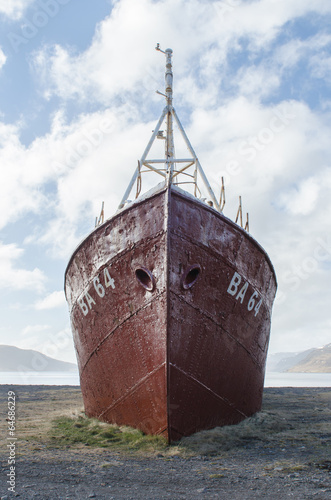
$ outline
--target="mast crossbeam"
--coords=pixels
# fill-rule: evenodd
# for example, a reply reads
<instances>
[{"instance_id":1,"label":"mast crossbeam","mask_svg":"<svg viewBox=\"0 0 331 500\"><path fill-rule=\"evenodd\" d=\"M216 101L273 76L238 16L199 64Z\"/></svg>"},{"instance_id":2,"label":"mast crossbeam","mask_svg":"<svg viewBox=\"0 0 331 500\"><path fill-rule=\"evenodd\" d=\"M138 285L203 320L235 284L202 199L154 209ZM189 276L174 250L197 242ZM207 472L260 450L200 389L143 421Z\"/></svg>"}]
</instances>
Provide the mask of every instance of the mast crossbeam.
<instances>
[{"instance_id":1,"label":"mast crossbeam","mask_svg":"<svg viewBox=\"0 0 331 500\"><path fill-rule=\"evenodd\" d=\"M121 209L128 202L128 198L135 183L137 180L137 186L136 197L141 193L141 174L147 172L154 172L162 176L165 180L169 188L172 183L176 185L185 184L189 184L193 185L194 191L194 196L201 197L201 190L197 183L199 178L204 185L212 202L212 206L221 213L223 206L218 202L212 189L202 168L199 160L187 136L175 110L172 103L173 97L172 49L161 50L158 43L156 49L165 54L166 58L165 85L165 93L157 92L165 97L166 101L166 105L148 143L119 206ZM175 152L173 126L175 122L192 158L175 158ZM156 138L165 139L165 155L163 159L146 159ZM190 176L193 180L191 181L180 181L180 175ZM164 121L166 121L166 135L160 130ZM187 164L180 168L176 168L176 164ZM186 172L193 166L193 173ZM140 170L143 166L147 168L147 171Z\"/></svg>"}]
</instances>

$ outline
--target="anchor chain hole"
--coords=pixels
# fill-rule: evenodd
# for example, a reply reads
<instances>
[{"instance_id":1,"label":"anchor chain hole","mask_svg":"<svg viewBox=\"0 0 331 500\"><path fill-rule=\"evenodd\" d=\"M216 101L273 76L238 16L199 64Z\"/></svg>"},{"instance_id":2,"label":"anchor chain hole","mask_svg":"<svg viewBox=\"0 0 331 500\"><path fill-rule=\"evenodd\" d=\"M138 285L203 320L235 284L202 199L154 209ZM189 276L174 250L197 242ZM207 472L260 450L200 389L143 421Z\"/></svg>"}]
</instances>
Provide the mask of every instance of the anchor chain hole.
<instances>
[{"instance_id":1,"label":"anchor chain hole","mask_svg":"<svg viewBox=\"0 0 331 500\"><path fill-rule=\"evenodd\" d=\"M184 273L181 282L182 280L182 287L186 290L192 287L196 282L199 276L201 271L201 267L197 264L194 265L189 267Z\"/></svg>"},{"instance_id":2,"label":"anchor chain hole","mask_svg":"<svg viewBox=\"0 0 331 500\"><path fill-rule=\"evenodd\" d=\"M153 291L155 287L155 280L153 275L150 271L145 268L141 267L142 268L137 268L135 272L136 276L137 279L140 285L144 287L147 291Z\"/></svg>"}]
</instances>

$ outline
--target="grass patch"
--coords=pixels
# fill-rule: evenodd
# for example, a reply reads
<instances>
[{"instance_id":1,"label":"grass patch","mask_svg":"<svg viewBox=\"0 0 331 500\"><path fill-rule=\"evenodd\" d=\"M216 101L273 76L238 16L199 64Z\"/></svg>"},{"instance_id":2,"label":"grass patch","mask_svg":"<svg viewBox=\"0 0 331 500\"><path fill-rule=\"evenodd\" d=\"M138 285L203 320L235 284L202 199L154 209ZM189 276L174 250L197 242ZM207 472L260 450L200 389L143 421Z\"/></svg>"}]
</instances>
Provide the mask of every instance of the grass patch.
<instances>
[{"instance_id":1,"label":"grass patch","mask_svg":"<svg viewBox=\"0 0 331 500\"><path fill-rule=\"evenodd\" d=\"M146 435L140 431L126 426L119 426L100 422L96 419L88 418L82 414L77 417L73 417L63 416L56 418L52 421L52 426L48 436L48 444L54 447L66 447L80 445L103 448L110 448L115 450L136 451L140 451L158 453L166 451L168 447L166 439L161 436Z\"/></svg>"},{"instance_id":2,"label":"grass patch","mask_svg":"<svg viewBox=\"0 0 331 500\"><path fill-rule=\"evenodd\" d=\"M182 439L179 444L179 448L194 454L214 456L238 448L250 448L256 446L261 446L272 443L274 439L277 440L282 433L291 427L285 420L279 418L270 412L260 412L236 425L220 427L216 427L210 430L197 432L191 436Z\"/></svg>"}]
</instances>

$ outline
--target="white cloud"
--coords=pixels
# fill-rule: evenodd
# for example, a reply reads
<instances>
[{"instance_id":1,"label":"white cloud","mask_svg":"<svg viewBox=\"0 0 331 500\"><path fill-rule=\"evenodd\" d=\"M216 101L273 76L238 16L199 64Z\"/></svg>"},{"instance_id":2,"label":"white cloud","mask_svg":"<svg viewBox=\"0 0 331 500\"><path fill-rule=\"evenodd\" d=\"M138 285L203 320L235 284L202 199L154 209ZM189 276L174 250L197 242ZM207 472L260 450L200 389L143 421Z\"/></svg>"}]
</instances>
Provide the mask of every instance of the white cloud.
<instances>
[{"instance_id":1,"label":"white cloud","mask_svg":"<svg viewBox=\"0 0 331 500\"><path fill-rule=\"evenodd\" d=\"M0 71L2 67L3 67L6 62L7 58L0 46Z\"/></svg>"},{"instance_id":2,"label":"white cloud","mask_svg":"<svg viewBox=\"0 0 331 500\"><path fill-rule=\"evenodd\" d=\"M36 310L47 310L57 308L62 306L66 304L64 292L62 291L55 291L47 296L43 299L38 301L35 305Z\"/></svg>"},{"instance_id":3,"label":"white cloud","mask_svg":"<svg viewBox=\"0 0 331 500\"><path fill-rule=\"evenodd\" d=\"M276 266L280 293L286 294L286 301L275 307L274 329L283 341L288 331L308 333L309 292L313 290L321 296L329 298L329 284L322 274L327 261L318 260L315 272L307 273L309 261L325 231L330 231L330 141L331 123L329 110L313 111L293 93L294 99L264 104L265 100L279 90L283 81L301 61L307 61L315 77L328 79L330 36L320 33L307 39L277 37L294 20L311 12L323 14L331 12L331 3L323 0L264 0L248 2L226 2L230 9L224 10L225 2L166 0L159 2L148 0L122 0L115 3L111 14L99 25L89 48L80 54L60 45L44 47L35 54L31 68L47 100L54 95L62 97L64 110L66 99L77 99L83 110L86 103L101 104L98 111L77 115L69 124L61 111L53 115L50 133L36 139L26 148L19 140L22 124L11 125L0 124L0 163L2 167L2 181L0 185L0 228L30 213L46 215L43 226L29 236L24 242L46 245L55 257L68 258L81 237L93 228L94 218L100 211L101 202L105 201L106 217L113 214L150 136L164 104L162 98L153 94L156 89L164 91L164 57L153 49L158 41L164 50L169 44L174 50L174 107L184 109L183 121L189 137L214 188L219 189L221 174L226 177L227 202L224 213L234 219L239 194L243 195L244 208L250 212L252 233L267 250ZM55 292L35 304L38 310L54 307L62 301L61 292ZM17 267L16 257L8 260L11 273L6 282L25 277ZM302 266L306 278L293 290L296 265ZM318 339L325 338L329 322L320 319ZM232 61L233 54L245 57L238 65ZM328 310L326 306L319 317L326 318ZM106 132L101 125L104 120L108 123Z\"/></svg>"},{"instance_id":4,"label":"white cloud","mask_svg":"<svg viewBox=\"0 0 331 500\"><path fill-rule=\"evenodd\" d=\"M312 57L310 61L310 65L312 69L312 76L316 78L324 80L330 84L331 78L331 58L330 54L325 51L321 51L321 52Z\"/></svg>"},{"instance_id":5,"label":"white cloud","mask_svg":"<svg viewBox=\"0 0 331 500\"><path fill-rule=\"evenodd\" d=\"M277 45L272 54L262 58L258 64L254 64L249 60L241 66L237 73L231 78L233 86L237 81L238 91L241 95L246 95L255 98L263 99L271 95L279 89L284 78L288 79L291 74L296 70L299 63L305 61L312 69L312 76L316 78L328 78L330 74L331 59L328 55L326 51L331 44L331 36L319 32L318 34L303 40L298 38L289 41L282 44ZM312 83L307 81L301 85L304 87Z\"/></svg>"},{"instance_id":6,"label":"white cloud","mask_svg":"<svg viewBox=\"0 0 331 500\"><path fill-rule=\"evenodd\" d=\"M21 130L22 124L8 125L0 122L0 162L2 170L2 181L0 185L0 229L30 213L41 215L45 218L56 210L56 194L50 196L48 192L49 183L58 184L60 203L59 209L69 225L73 221L77 222L84 217L84 205L90 201L87 194L94 185L101 185L103 181L101 174L109 163L107 144L111 133L115 128L116 117L112 112L107 111L78 117L76 121L69 125L65 122L60 112L54 116L51 132L36 139L27 147L21 143L19 137ZM72 185L71 192L62 205L62 187L66 178L73 179L73 182L86 182L86 191L81 191ZM97 173L90 161L100 161ZM33 235L25 241L33 241ZM74 238L71 225L69 231ZM104 152L100 157L99 148ZM57 237L62 237L59 231ZM87 186L91 179L92 184Z\"/></svg>"},{"instance_id":7,"label":"white cloud","mask_svg":"<svg viewBox=\"0 0 331 500\"><path fill-rule=\"evenodd\" d=\"M289 212L295 215L300 214L306 215L310 213L316 207L316 203L318 199L320 188L319 184L317 182L314 178L309 178L303 180L297 188L292 188L287 192L281 195L281 202Z\"/></svg>"},{"instance_id":8,"label":"white cloud","mask_svg":"<svg viewBox=\"0 0 331 500\"><path fill-rule=\"evenodd\" d=\"M20 19L28 7L33 4L37 0L0 0L0 14L3 14L10 18L15 20Z\"/></svg>"},{"instance_id":9,"label":"white cloud","mask_svg":"<svg viewBox=\"0 0 331 500\"><path fill-rule=\"evenodd\" d=\"M40 185L50 177L50 173L49 158L50 154L44 140L36 141L30 148L26 148L20 143L19 136L20 129L19 125L7 125L0 122L0 161L2 172L2 181L0 185L0 228L4 227L8 222L12 222L18 219L29 211L37 213L41 210L42 205L47 206L48 204L40 189Z\"/></svg>"},{"instance_id":10,"label":"white cloud","mask_svg":"<svg viewBox=\"0 0 331 500\"><path fill-rule=\"evenodd\" d=\"M299 61L305 58L313 56L311 60L314 60L316 56L320 56L323 52L331 43L331 36L324 33L317 33L317 34L306 39L295 38L276 49L275 58L282 68L287 68L286 69L295 67Z\"/></svg>"},{"instance_id":11,"label":"white cloud","mask_svg":"<svg viewBox=\"0 0 331 500\"><path fill-rule=\"evenodd\" d=\"M36 268L31 271L24 269L18 267L16 263L24 253L23 249L18 248L16 244L11 244L5 245L0 242L0 288L15 290L28 290L32 292L39 292L43 291L44 285L46 278L44 274L40 269Z\"/></svg>"},{"instance_id":12,"label":"white cloud","mask_svg":"<svg viewBox=\"0 0 331 500\"><path fill-rule=\"evenodd\" d=\"M50 326L48 325L43 325L38 324L34 325L28 325L22 330L21 334L24 336L30 336L31 339L31 334L36 334L36 333L48 331L50 328Z\"/></svg>"},{"instance_id":13,"label":"white cloud","mask_svg":"<svg viewBox=\"0 0 331 500\"><path fill-rule=\"evenodd\" d=\"M219 96L220 83L238 85L238 92L250 96L258 94L262 97L272 94L280 85L282 72L292 64L308 54L312 55L329 43L329 35L321 34L304 41L294 40L287 42L277 50L272 61L269 56L255 66L254 56L268 51L284 25L294 19L312 12L323 14L331 12L331 6L322 0L312 3L307 0L262 0L250 2L205 2L201 0L167 0L163 2L122 0L115 4L110 15L99 24L90 47L83 53L78 54L59 45L45 47L36 54L33 61L34 70L38 73L45 97L49 98L54 94L59 95L64 99L79 99L83 102L96 102L113 106L131 99L139 100L140 110L144 109L145 103L159 98L151 97L154 91L163 85L161 73L162 61L159 54L152 50L157 40L165 50L170 41L174 51L175 85L176 91L182 102L191 105L214 106ZM229 75L227 71L231 62L231 53L250 50L250 57L235 74ZM174 22L173 12L177 12L175 18L186 22ZM321 71L315 63L316 71Z\"/></svg>"},{"instance_id":14,"label":"white cloud","mask_svg":"<svg viewBox=\"0 0 331 500\"><path fill-rule=\"evenodd\" d=\"M239 90L240 94L254 97L259 96L260 100L272 94L274 90L278 89L281 80L280 75L270 72L269 68L261 66L257 67L252 66L243 68L237 74Z\"/></svg>"},{"instance_id":15,"label":"white cloud","mask_svg":"<svg viewBox=\"0 0 331 500\"><path fill-rule=\"evenodd\" d=\"M298 10L297 2L280 3L268 2L256 2L236 7L237 22L241 25L240 30L234 20L225 23L225 35L215 24L215 9L196 0L192 9L186 2L176 1L180 17L186 15L193 21L202 16L204 20L204 33L199 33L201 48L192 40L193 61L195 49L202 65L196 76L193 71L183 72L189 68L191 47L184 47L179 41L183 35L170 26L170 10L174 5L174 0L158 3L145 0L140 3L124 0L116 5L111 14L99 27L90 48L76 57L60 46L50 49L50 67L45 52L40 52L36 57L37 70L51 75L50 87L44 87L47 95L55 91L66 98L78 95L83 99L96 95L101 102L109 102L109 110L82 115L68 125L60 111L54 116L51 133L37 139L26 149L18 141L19 127L3 127L3 151L0 155L7 177L0 200L3 225L29 211L36 213L47 210L52 216L45 224L44 233L33 234L25 242L37 241L53 248L55 255L67 258L84 233L93 228L94 217L99 213L101 201L105 201L108 216L113 212L149 137L157 117L150 123L143 123L138 113L145 102L153 101L153 90L163 87L163 58L153 48L150 30L145 32L136 20L137 16L147 13L147 22L163 19L162 28L158 27L161 43L164 29L174 30L175 52L175 103L188 104L193 107L189 135L200 157L205 159L209 176L219 179L219 173L232 160L240 163L240 176L230 176L230 183L244 195L256 184L263 194L263 200L275 200L276 205L284 200L285 193L289 193L300 169L308 177L311 162L318 164L322 150L326 158L328 150L329 123L323 123L301 103L285 103L285 107L297 116L284 124L278 120L278 131L274 133L270 128L270 120L275 120L275 111L284 115L284 103L269 108L260 104L257 98L271 93L280 83L279 66L287 64L282 54L277 52L274 66L256 66L248 64L233 77L238 79L237 97L219 99L220 91L217 76L222 79L224 71L218 65L223 58L220 47L228 48L232 35L238 38L240 33L246 33L255 47L261 46L265 36L271 37L263 23L257 23L255 16L258 4L275 10L267 16L267 23L277 27L296 14L304 13L313 7L307 2L303 2ZM46 197L41 187L49 181L56 183L57 188L56 197ZM328 43L328 38L314 37L312 46L323 47ZM132 42L138 29L145 34L138 44ZM100 132L100 123L106 119L109 124L107 133ZM251 159L243 154L243 142L253 155ZM195 30L194 23L183 28L187 35ZM301 54L307 50L308 44L292 50ZM236 202L228 202L230 214L236 210ZM198 75L203 77L203 89L198 86ZM122 100L109 100L116 93L122 96ZM161 98L156 97L160 110L163 105ZM323 7L318 1L313 8L317 10ZM125 93L142 89L142 94ZM258 147L250 145L257 137ZM315 130L319 130L319 137L315 137ZM146 87L139 85L147 81Z\"/></svg>"}]
</instances>

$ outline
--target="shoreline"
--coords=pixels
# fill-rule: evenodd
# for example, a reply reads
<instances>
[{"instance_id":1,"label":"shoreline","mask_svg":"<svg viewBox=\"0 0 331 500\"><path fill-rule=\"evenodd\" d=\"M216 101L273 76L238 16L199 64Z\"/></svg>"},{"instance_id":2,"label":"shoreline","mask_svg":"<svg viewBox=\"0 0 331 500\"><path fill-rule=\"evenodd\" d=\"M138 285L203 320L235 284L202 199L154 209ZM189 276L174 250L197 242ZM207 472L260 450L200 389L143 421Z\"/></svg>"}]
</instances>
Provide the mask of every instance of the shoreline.
<instances>
[{"instance_id":1,"label":"shoreline","mask_svg":"<svg viewBox=\"0 0 331 500\"><path fill-rule=\"evenodd\" d=\"M0 377L1 385L24 385L69 386L75 387L79 386L79 374L70 372L26 372L22 373L18 372L0 372ZM298 373L276 372L266 372L265 379L264 388L277 387L331 387L331 373Z\"/></svg>"}]
</instances>

